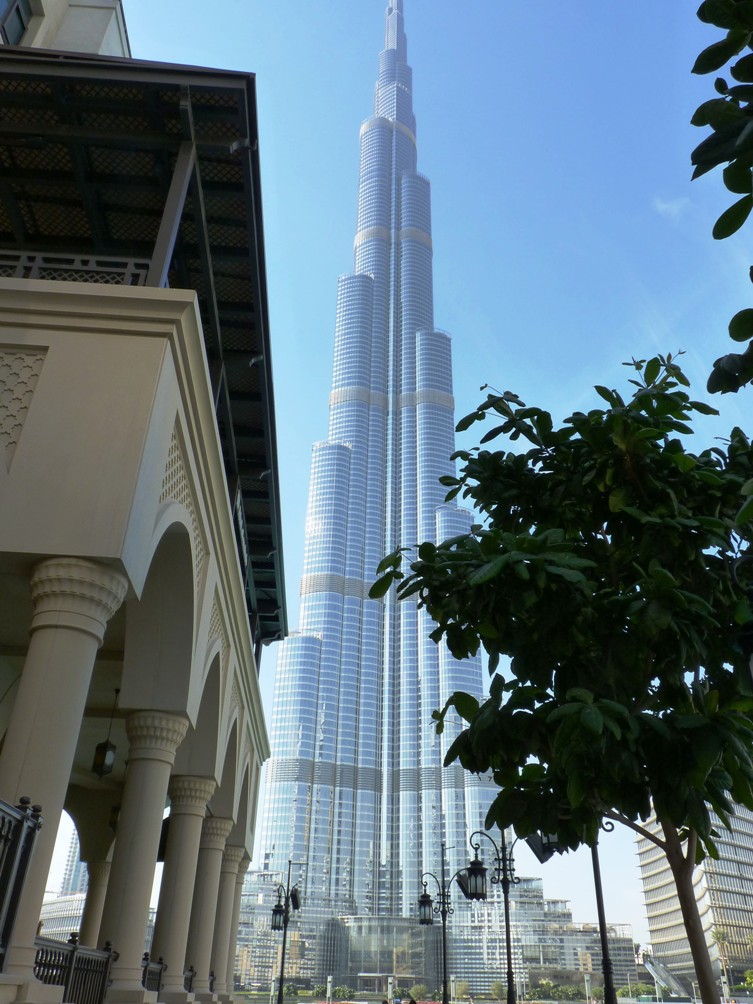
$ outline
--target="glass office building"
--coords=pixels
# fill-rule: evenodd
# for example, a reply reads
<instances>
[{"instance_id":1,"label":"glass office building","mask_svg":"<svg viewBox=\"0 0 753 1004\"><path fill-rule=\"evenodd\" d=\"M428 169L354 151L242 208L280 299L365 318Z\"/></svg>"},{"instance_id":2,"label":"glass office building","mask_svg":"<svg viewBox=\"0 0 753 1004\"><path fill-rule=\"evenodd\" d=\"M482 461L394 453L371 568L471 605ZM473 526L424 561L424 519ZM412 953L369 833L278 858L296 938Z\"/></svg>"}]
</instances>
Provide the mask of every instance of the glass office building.
<instances>
[{"instance_id":1,"label":"glass office building","mask_svg":"<svg viewBox=\"0 0 753 1004\"><path fill-rule=\"evenodd\" d=\"M306 905L298 923L313 924L309 943L327 918L347 915L364 918L415 917L422 871L439 871L442 840L447 844L448 875L469 861L468 834L482 824L488 802L488 787L456 766L445 770L441 762L454 731L436 736L430 714L457 688L479 695L483 687L480 660L459 662L429 640L430 620L411 603L367 598L380 559L396 547L443 539L468 529L469 514L445 502L439 476L453 471L454 429L450 337L434 327L430 185L417 170L416 131L402 0L394 0L386 9L384 47L380 55L374 112L360 127L361 152L354 271L339 279L328 439L313 446L299 629L285 641L278 661L261 838L263 870L283 872L290 859Z\"/></svg>"},{"instance_id":2,"label":"glass office building","mask_svg":"<svg viewBox=\"0 0 753 1004\"><path fill-rule=\"evenodd\" d=\"M736 806L730 832L712 812L712 821L718 835L714 838L719 854L717 860L708 856L694 869L693 884L704 933L717 976L728 978L730 983L742 982L744 972L753 966L753 820L753 813L742 806ZM663 852L646 838L638 838L639 860L653 956L690 989L695 973L672 873ZM714 932L724 933L724 941L717 943Z\"/></svg>"}]
</instances>

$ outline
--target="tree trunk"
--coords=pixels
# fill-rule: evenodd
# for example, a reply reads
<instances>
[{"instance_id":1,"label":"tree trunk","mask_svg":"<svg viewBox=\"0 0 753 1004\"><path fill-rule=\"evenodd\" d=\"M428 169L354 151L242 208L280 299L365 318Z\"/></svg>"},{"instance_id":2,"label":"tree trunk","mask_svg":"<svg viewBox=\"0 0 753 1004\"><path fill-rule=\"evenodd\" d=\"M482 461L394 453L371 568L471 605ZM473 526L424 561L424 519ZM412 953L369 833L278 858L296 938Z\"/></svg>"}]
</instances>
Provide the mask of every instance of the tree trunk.
<instances>
[{"instance_id":1,"label":"tree trunk","mask_svg":"<svg viewBox=\"0 0 753 1004\"><path fill-rule=\"evenodd\" d=\"M693 875L696 841L694 832L687 841L687 856L683 855L682 846L677 829L670 824L660 821L665 838L667 859L673 874L679 903L696 974L700 994L703 1004L720 1004L719 992L714 975L693 888Z\"/></svg>"}]
</instances>

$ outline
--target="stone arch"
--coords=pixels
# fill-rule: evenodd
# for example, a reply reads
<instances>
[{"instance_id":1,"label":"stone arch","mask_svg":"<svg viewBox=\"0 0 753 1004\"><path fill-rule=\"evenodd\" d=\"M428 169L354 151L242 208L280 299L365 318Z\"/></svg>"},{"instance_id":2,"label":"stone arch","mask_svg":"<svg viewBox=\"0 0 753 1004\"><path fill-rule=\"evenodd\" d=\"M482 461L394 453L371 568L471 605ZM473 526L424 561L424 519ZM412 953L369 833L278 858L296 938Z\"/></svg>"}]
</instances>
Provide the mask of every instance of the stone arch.
<instances>
[{"instance_id":1,"label":"stone arch","mask_svg":"<svg viewBox=\"0 0 753 1004\"><path fill-rule=\"evenodd\" d=\"M121 707L186 713L194 660L195 582L193 553L189 530L183 520L173 520L164 529L155 549L141 594L127 600L123 672L119 703Z\"/></svg>"},{"instance_id":2,"label":"stone arch","mask_svg":"<svg viewBox=\"0 0 753 1004\"><path fill-rule=\"evenodd\" d=\"M224 759L217 789L210 804L211 810L213 815L225 818L235 818L236 798L236 786L238 774L239 730L237 717L232 724L224 750Z\"/></svg>"},{"instance_id":3,"label":"stone arch","mask_svg":"<svg viewBox=\"0 0 753 1004\"><path fill-rule=\"evenodd\" d=\"M253 813L251 765L250 760L246 759L241 771L241 781L237 791L237 803L234 816L235 822L228 840L228 845L243 846L250 853L252 848L250 848L253 817Z\"/></svg>"},{"instance_id":4,"label":"stone arch","mask_svg":"<svg viewBox=\"0 0 753 1004\"><path fill-rule=\"evenodd\" d=\"M218 650L211 661L201 693L201 699L198 709L188 708L189 719L192 723L185 738L178 749L173 770L174 774L216 778L218 755L221 695L221 656Z\"/></svg>"}]
</instances>

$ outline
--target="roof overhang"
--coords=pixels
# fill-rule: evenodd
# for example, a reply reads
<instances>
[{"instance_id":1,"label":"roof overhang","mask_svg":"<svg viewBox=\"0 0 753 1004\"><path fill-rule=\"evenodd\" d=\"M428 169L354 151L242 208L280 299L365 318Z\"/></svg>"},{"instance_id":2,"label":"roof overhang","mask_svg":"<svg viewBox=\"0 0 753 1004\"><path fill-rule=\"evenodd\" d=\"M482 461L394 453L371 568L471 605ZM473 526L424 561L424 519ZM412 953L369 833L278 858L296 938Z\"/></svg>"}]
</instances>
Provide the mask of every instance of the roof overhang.
<instances>
[{"instance_id":1,"label":"roof overhang","mask_svg":"<svg viewBox=\"0 0 753 1004\"><path fill-rule=\"evenodd\" d=\"M255 640L264 643L282 638L287 633L271 355L269 340L254 75L250 74L2 46L0 50L0 275L127 283L190 289L197 293L240 560L246 580L248 608Z\"/></svg>"}]
</instances>

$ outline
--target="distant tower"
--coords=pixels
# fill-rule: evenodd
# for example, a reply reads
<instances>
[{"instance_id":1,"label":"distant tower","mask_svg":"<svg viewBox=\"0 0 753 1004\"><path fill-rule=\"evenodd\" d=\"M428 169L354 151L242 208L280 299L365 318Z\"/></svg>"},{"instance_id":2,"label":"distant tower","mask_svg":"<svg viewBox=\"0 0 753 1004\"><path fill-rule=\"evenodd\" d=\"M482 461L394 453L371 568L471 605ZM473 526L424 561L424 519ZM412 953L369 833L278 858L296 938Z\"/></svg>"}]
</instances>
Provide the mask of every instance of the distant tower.
<instances>
[{"instance_id":1,"label":"distant tower","mask_svg":"<svg viewBox=\"0 0 753 1004\"><path fill-rule=\"evenodd\" d=\"M86 864L80 860L80 848L78 836L74 828L70 841L63 878L59 895L64 896L87 892L88 876Z\"/></svg>"},{"instance_id":2,"label":"distant tower","mask_svg":"<svg viewBox=\"0 0 753 1004\"><path fill-rule=\"evenodd\" d=\"M753 813L741 806L736 806L731 833L712 813L712 821L718 834L714 839L719 852L718 860L707 856L694 872L693 883L705 937L718 978L727 974L731 983L743 981L743 971L753 968L753 854ZM638 838L639 860L653 956L674 975L684 979L689 989L695 973L672 874L664 853L646 838ZM714 931L724 932L720 945L715 942Z\"/></svg>"},{"instance_id":3,"label":"distant tower","mask_svg":"<svg viewBox=\"0 0 753 1004\"><path fill-rule=\"evenodd\" d=\"M361 127L361 153L354 272L339 279L328 439L313 446L299 630L284 643L278 661L261 843L264 869L283 872L290 858L303 889L306 916L414 917L422 870L439 870L441 841L447 842L449 875L469 860L468 834L481 825L489 799L484 784L458 767L441 767L453 730L438 738L430 715L456 689L482 695L481 660L456 661L429 639L430 620L411 603L367 599L377 564L389 550L427 540L439 541L468 530L470 514L445 501L439 476L453 472L454 422L450 337L434 327L430 185L417 170L416 127L412 104L412 71L408 64L403 0L387 6L384 50L380 54L374 113Z\"/></svg>"}]
</instances>

